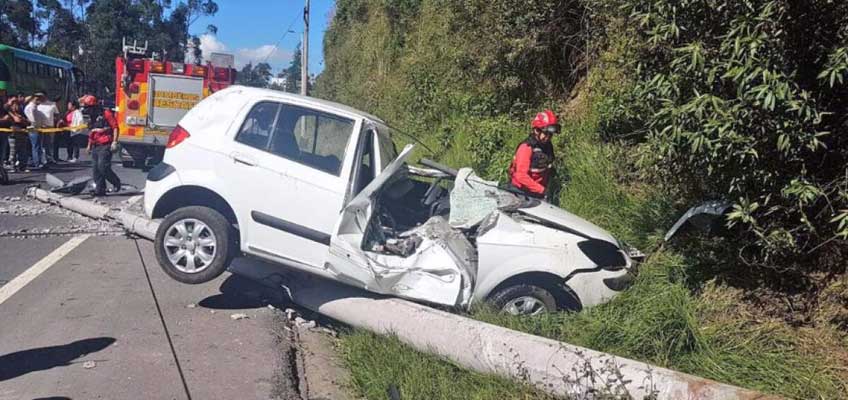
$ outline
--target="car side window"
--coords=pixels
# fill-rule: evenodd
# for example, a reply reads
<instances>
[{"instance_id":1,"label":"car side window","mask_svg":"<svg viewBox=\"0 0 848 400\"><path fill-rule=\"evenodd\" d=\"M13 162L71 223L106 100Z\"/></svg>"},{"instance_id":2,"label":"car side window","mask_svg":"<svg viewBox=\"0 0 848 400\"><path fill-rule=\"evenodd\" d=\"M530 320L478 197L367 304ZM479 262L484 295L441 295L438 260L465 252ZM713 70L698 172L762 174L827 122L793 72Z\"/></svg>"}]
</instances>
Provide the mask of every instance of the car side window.
<instances>
[{"instance_id":1,"label":"car side window","mask_svg":"<svg viewBox=\"0 0 848 400\"><path fill-rule=\"evenodd\" d=\"M282 105L275 127L270 151L275 154L310 167L338 176L341 172L341 168L347 146L353 131L354 121L343 117L291 105Z\"/></svg>"},{"instance_id":2,"label":"car side window","mask_svg":"<svg viewBox=\"0 0 848 400\"><path fill-rule=\"evenodd\" d=\"M271 135L280 110L280 104L271 102L260 102L253 107L245 119L236 137L236 141L249 146L262 150L267 150Z\"/></svg>"}]
</instances>

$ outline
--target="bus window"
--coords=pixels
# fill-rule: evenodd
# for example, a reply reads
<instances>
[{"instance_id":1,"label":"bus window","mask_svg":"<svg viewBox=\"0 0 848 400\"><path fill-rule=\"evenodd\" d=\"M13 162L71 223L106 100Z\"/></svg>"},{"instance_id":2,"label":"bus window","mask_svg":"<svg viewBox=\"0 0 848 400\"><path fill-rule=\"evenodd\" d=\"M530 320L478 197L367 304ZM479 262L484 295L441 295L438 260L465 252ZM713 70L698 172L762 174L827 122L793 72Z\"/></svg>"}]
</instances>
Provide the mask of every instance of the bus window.
<instances>
[{"instance_id":1,"label":"bus window","mask_svg":"<svg viewBox=\"0 0 848 400\"><path fill-rule=\"evenodd\" d=\"M8 82L10 79L11 74L10 73L8 66L1 60L0 61L0 81Z\"/></svg>"},{"instance_id":2,"label":"bus window","mask_svg":"<svg viewBox=\"0 0 848 400\"><path fill-rule=\"evenodd\" d=\"M25 60L20 59L16 59L16 67L17 73L24 73L26 72L27 64Z\"/></svg>"}]
</instances>

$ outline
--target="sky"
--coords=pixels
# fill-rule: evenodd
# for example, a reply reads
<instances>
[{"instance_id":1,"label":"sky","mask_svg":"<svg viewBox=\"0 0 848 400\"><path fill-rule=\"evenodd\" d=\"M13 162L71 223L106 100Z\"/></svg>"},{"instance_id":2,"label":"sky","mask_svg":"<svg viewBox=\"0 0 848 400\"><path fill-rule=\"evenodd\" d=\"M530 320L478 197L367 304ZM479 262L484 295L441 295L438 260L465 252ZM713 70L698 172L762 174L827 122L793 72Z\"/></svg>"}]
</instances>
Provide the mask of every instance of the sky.
<instances>
[{"instance_id":1,"label":"sky","mask_svg":"<svg viewBox=\"0 0 848 400\"><path fill-rule=\"evenodd\" d=\"M220 8L215 16L199 18L190 28L190 33L200 36L202 49L205 57L212 52L220 52L233 54L238 68L250 62L255 64L266 60L272 67L275 74L289 65L294 50L301 41L304 27L302 14L305 0L216 0ZM309 71L310 75L320 73L323 69L322 39L335 5L333 0L310 0ZM211 24L217 26L218 30L215 35L205 33L206 27ZM293 32L285 32L290 25Z\"/></svg>"}]
</instances>

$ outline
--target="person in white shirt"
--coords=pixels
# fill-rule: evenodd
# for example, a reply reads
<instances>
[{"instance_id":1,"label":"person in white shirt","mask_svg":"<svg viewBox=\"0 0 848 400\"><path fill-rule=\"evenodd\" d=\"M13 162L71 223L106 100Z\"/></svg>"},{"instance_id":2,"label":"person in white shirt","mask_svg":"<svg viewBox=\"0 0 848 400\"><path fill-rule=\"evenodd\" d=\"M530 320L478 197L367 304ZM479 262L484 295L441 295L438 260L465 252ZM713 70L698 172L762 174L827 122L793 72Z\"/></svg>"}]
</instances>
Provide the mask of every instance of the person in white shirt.
<instances>
[{"instance_id":1,"label":"person in white shirt","mask_svg":"<svg viewBox=\"0 0 848 400\"><path fill-rule=\"evenodd\" d=\"M30 128L33 128L29 134L30 143L32 151L31 150L30 167L38 169L44 166L45 162L42 155L42 136L36 129L45 127L43 115L37 108L41 101L41 97L37 94L33 96L29 96L26 100L27 104L24 110L24 114L30 122Z\"/></svg>"},{"instance_id":2,"label":"person in white shirt","mask_svg":"<svg viewBox=\"0 0 848 400\"><path fill-rule=\"evenodd\" d=\"M68 161L72 163L78 163L80 148L87 145L88 139L88 130L74 130L69 132L69 138L66 144L67 144ZM64 121L65 126L72 127L80 126L85 124L84 118L77 100L70 100L67 105L68 112L65 116Z\"/></svg>"},{"instance_id":3,"label":"person in white shirt","mask_svg":"<svg viewBox=\"0 0 848 400\"><path fill-rule=\"evenodd\" d=\"M53 128L57 126L60 114L56 102L60 100L60 97L56 97L55 101L50 101L44 93L39 93L42 102L37 107L37 111L43 115L45 127ZM45 158L47 163L55 163L58 158L58 141L54 139L57 135L53 133L42 134L42 139Z\"/></svg>"}]
</instances>

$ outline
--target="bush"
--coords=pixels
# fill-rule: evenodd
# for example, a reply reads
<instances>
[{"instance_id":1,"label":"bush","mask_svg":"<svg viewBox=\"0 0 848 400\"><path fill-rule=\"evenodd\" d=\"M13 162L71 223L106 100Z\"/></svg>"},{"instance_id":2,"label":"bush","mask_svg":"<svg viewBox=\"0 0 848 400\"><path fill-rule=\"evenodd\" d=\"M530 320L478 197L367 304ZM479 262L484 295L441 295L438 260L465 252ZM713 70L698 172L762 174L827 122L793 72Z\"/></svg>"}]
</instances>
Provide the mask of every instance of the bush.
<instances>
[{"instance_id":1,"label":"bush","mask_svg":"<svg viewBox=\"0 0 848 400\"><path fill-rule=\"evenodd\" d=\"M634 40L642 50L634 68L638 84L620 105L620 115L635 119L618 124L635 128L621 134L642 136L646 157L642 167L691 202L713 198L728 199L734 203L729 224L741 227L740 252L749 265L771 266L791 264L787 256L807 264L798 268L807 270L822 267L844 268L843 257L832 258L833 252L848 245L848 143L845 76L848 72L848 34L848 3L828 1L755 0L735 1L621 0L622 9L640 34Z\"/></svg>"}]
</instances>

